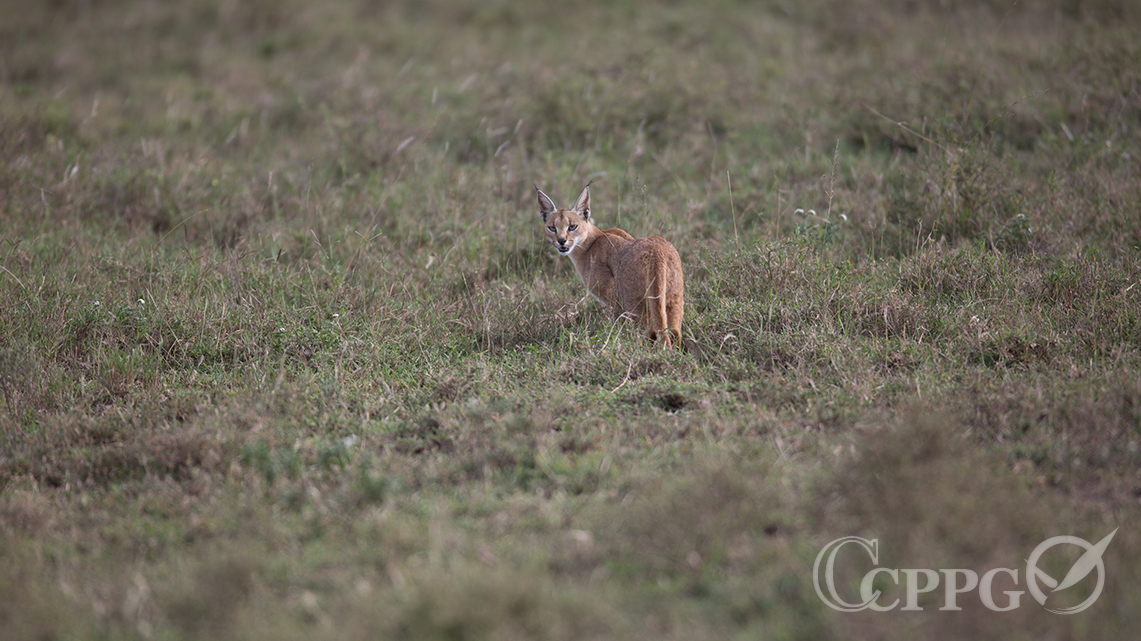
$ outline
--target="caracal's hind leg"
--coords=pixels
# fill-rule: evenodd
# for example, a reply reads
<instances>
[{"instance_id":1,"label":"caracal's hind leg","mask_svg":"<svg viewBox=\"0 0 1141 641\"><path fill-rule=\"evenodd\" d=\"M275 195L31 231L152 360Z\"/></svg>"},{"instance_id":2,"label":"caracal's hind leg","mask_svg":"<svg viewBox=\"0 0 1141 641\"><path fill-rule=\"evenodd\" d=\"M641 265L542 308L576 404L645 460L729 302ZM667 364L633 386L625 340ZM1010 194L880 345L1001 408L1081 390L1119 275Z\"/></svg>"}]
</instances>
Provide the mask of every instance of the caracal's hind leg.
<instances>
[{"instance_id":1,"label":"caracal's hind leg","mask_svg":"<svg viewBox=\"0 0 1141 641\"><path fill-rule=\"evenodd\" d=\"M656 343L665 348L669 348L672 344L670 331L665 328L658 328L652 325L648 325L644 337L651 343Z\"/></svg>"}]
</instances>

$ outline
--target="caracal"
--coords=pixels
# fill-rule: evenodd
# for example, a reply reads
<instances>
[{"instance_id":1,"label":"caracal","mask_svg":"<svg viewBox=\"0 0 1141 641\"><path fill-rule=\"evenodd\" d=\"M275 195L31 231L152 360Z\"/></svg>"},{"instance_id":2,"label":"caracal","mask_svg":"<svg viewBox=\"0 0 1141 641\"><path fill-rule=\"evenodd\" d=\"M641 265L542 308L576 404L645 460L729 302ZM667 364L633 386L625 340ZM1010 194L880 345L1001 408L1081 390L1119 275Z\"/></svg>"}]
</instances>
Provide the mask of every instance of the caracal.
<instances>
[{"instance_id":1,"label":"caracal","mask_svg":"<svg viewBox=\"0 0 1141 641\"><path fill-rule=\"evenodd\" d=\"M680 330L684 304L684 287L681 260L676 248L663 238L655 236L636 239L619 228L601 229L592 223L588 183L572 209L557 209L547 195L536 187L537 197L547 239L554 245L560 255L569 256L578 274L590 293L603 304L611 307L616 317L623 315L640 320L650 341L660 340L663 347L670 347L676 339L679 348L682 343Z\"/></svg>"}]
</instances>

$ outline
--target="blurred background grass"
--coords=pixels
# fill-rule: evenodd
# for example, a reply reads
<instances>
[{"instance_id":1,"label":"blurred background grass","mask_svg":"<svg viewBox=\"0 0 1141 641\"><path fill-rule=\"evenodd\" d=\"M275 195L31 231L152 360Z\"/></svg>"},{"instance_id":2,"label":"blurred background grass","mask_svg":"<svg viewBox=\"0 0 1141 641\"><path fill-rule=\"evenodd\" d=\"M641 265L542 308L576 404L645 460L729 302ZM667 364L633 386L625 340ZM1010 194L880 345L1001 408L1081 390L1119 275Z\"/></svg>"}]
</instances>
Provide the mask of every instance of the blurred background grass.
<instances>
[{"instance_id":1,"label":"blurred background grass","mask_svg":"<svg viewBox=\"0 0 1141 641\"><path fill-rule=\"evenodd\" d=\"M1132 638L1137 623L1141 427L1141 133L1141 9L1125 0L863 0L564 3L557 7L524 2L7 1L0 19L0 429L0 638L913 638ZM963 612L938 612L935 592L922 613L840 615L825 608L811 586L812 559L827 541L853 534L879 539L885 567L1012 568L1046 537L1070 533L1096 542L1114 528L1104 594L1089 612L1059 618L1029 600L1013 613L992 613L967 594ZM588 300L572 269L543 246L531 181L562 202L593 178L597 219L639 235L662 234L681 250L687 277L686 353L655 353Z\"/></svg>"}]
</instances>

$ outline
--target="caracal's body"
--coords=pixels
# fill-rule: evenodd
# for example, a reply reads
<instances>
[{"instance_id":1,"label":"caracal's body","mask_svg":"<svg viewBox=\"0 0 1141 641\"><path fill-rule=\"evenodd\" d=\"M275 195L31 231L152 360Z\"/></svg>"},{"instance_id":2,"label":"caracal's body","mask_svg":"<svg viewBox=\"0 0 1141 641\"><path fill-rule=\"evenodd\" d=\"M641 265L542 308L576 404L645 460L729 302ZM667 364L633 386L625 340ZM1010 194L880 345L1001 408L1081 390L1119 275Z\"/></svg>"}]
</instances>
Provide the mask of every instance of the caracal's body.
<instances>
[{"instance_id":1,"label":"caracal's body","mask_svg":"<svg viewBox=\"0 0 1141 641\"><path fill-rule=\"evenodd\" d=\"M572 209L557 209L549 197L536 187L537 196L547 238L561 254L569 257L588 291L603 304L610 306L616 317L623 315L640 320L650 341L661 339L662 347L670 347L675 340L681 345L680 329L684 305L684 287L681 260L676 248L663 238L655 236L636 239L619 228L600 229L591 221L588 184Z\"/></svg>"}]
</instances>

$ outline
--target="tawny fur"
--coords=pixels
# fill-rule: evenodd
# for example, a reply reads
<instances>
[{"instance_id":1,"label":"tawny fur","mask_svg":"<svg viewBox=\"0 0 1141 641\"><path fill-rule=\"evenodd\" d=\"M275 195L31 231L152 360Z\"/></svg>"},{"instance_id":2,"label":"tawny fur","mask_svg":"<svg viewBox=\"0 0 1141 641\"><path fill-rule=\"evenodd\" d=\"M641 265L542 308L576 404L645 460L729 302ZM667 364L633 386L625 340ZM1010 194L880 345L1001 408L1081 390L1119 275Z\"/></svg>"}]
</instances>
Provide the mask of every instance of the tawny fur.
<instances>
[{"instance_id":1,"label":"tawny fur","mask_svg":"<svg viewBox=\"0 0 1141 641\"><path fill-rule=\"evenodd\" d=\"M594 225L591 219L588 184L572 209L556 209L549 197L536 187L537 197L547 238L561 254L569 256L578 274L590 293L603 304L611 307L615 317L624 315L640 321L651 341L659 341L662 346L681 345L681 324L684 308L684 282L680 257L675 247L663 238L654 236L635 239L625 231L615 228L603 230Z\"/></svg>"}]
</instances>

